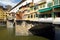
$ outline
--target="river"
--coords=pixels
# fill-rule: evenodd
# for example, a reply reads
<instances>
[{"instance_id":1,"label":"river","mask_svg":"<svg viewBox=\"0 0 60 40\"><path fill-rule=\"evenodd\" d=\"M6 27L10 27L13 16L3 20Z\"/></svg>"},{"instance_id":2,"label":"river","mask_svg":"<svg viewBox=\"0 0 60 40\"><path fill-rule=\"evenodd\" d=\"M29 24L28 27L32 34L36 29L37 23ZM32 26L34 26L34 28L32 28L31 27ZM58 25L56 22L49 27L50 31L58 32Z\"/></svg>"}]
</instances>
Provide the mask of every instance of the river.
<instances>
[{"instance_id":1,"label":"river","mask_svg":"<svg viewBox=\"0 0 60 40\"><path fill-rule=\"evenodd\" d=\"M50 40L48 39L53 40L54 38L54 34L55 36L54 30L55 32L54 27L51 26L53 25L47 24L49 25L45 24L41 26L41 27L45 26L43 27L46 27L41 29L41 28L39 30L39 26L38 29L38 30L34 28L32 28L31 27L30 32L35 35L30 36L16 36L15 33L15 28L11 28L1 27L0 25L0 40ZM38 35L39 33L39 37ZM33 29L35 30L32 30Z\"/></svg>"},{"instance_id":2,"label":"river","mask_svg":"<svg viewBox=\"0 0 60 40\"><path fill-rule=\"evenodd\" d=\"M14 29L8 29L4 27L0 27L0 40L49 40L47 38L36 36L15 36Z\"/></svg>"}]
</instances>

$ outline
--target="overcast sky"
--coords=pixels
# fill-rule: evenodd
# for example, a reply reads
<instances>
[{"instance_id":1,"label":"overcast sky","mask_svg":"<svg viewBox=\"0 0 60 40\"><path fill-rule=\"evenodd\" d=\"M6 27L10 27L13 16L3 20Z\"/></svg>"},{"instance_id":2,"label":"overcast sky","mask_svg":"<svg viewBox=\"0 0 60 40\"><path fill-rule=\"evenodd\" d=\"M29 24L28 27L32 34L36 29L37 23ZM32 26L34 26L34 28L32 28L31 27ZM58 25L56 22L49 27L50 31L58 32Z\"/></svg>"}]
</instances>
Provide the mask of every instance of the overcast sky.
<instances>
[{"instance_id":1,"label":"overcast sky","mask_svg":"<svg viewBox=\"0 0 60 40\"><path fill-rule=\"evenodd\" d=\"M0 5L4 5L2 6L7 5L11 5L13 7L22 0L0 0Z\"/></svg>"}]
</instances>

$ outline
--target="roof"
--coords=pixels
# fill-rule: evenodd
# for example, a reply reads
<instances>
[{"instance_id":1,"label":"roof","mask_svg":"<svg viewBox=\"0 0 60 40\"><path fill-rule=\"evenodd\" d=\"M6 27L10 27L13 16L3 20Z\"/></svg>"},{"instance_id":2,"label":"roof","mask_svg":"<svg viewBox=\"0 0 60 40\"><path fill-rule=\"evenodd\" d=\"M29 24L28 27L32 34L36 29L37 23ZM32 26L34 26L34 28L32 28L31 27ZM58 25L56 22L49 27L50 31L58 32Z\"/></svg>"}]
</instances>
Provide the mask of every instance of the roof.
<instances>
[{"instance_id":1,"label":"roof","mask_svg":"<svg viewBox=\"0 0 60 40\"><path fill-rule=\"evenodd\" d=\"M10 12L15 12L16 13L19 9L20 7L25 6L27 5L25 4L30 5L28 4L32 2L32 0L23 0L20 2L9 11ZM36 3L40 1L41 0L36 1L38 0L34 0L33 4L34 3Z\"/></svg>"},{"instance_id":2,"label":"roof","mask_svg":"<svg viewBox=\"0 0 60 40\"><path fill-rule=\"evenodd\" d=\"M26 0L23 0L20 2L10 10L10 11L19 5Z\"/></svg>"},{"instance_id":3,"label":"roof","mask_svg":"<svg viewBox=\"0 0 60 40\"><path fill-rule=\"evenodd\" d=\"M29 3L32 1L30 0L31 1L27 0L24 0L20 2L8 12L12 13L10 12L15 12L16 13L19 9L21 6L26 5L26 2Z\"/></svg>"}]
</instances>

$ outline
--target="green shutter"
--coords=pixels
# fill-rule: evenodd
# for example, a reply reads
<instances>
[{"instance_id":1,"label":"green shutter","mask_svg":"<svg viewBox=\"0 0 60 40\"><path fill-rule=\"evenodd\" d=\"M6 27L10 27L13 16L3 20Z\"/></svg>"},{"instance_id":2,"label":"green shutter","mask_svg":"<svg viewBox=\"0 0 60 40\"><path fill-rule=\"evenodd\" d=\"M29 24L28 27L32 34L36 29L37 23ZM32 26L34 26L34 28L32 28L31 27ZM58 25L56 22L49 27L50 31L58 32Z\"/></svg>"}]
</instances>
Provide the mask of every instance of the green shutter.
<instances>
[{"instance_id":1,"label":"green shutter","mask_svg":"<svg viewBox=\"0 0 60 40\"><path fill-rule=\"evenodd\" d=\"M51 7L53 4L52 3L48 3L48 7Z\"/></svg>"},{"instance_id":2,"label":"green shutter","mask_svg":"<svg viewBox=\"0 0 60 40\"><path fill-rule=\"evenodd\" d=\"M58 0L54 0L54 5L57 5L58 4Z\"/></svg>"},{"instance_id":3,"label":"green shutter","mask_svg":"<svg viewBox=\"0 0 60 40\"><path fill-rule=\"evenodd\" d=\"M60 0L59 1L59 6L60 4Z\"/></svg>"}]
</instances>

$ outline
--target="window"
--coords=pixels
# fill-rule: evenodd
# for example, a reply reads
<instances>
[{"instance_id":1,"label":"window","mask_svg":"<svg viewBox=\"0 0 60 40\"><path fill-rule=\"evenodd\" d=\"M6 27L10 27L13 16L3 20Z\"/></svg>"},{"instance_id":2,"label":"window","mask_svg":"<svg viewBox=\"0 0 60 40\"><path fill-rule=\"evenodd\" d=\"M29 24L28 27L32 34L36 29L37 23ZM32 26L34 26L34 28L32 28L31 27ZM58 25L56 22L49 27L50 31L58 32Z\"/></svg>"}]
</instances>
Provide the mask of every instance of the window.
<instances>
[{"instance_id":1,"label":"window","mask_svg":"<svg viewBox=\"0 0 60 40\"><path fill-rule=\"evenodd\" d=\"M51 14L46 14L47 17L51 17Z\"/></svg>"},{"instance_id":2,"label":"window","mask_svg":"<svg viewBox=\"0 0 60 40\"><path fill-rule=\"evenodd\" d=\"M38 17L38 14L36 12L36 17Z\"/></svg>"},{"instance_id":3,"label":"window","mask_svg":"<svg viewBox=\"0 0 60 40\"><path fill-rule=\"evenodd\" d=\"M40 8L42 8L42 5L40 5Z\"/></svg>"},{"instance_id":4,"label":"window","mask_svg":"<svg viewBox=\"0 0 60 40\"><path fill-rule=\"evenodd\" d=\"M31 18L33 18L33 15L31 15Z\"/></svg>"},{"instance_id":5,"label":"window","mask_svg":"<svg viewBox=\"0 0 60 40\"><path fill-rule=\"evenodd\" d=\"M52 17L51 13L50 15L49 13L48 17Z\"/></svg>"},{"instance_id":6,"label":"window","mask_svg":"<svg viewBox=\"0 0 60 40\"><path fill-rule=\"evenodd\" d=\"M27 12L30 12L30 10L27 10Z\"/></svg>"},{"instance_id":7,"label":"window","mask_svg":"<svg viewBox=\"0 0 60 40\"><path fill-rule=\"evenodd\" d=\"M40 18L44 18L44 14L40 14L39 17Z\"/></svg>"},{"instance_id":8,"label":"window","mask_svg":"<svg viewBox=\"0 0 60 40\"><path fill-rule=\"evenodd\" d=\"M34 10L37 10L38 8L38 6L34 6Z\"/></svg>"},{"instance_id":9,"label":"window","mask_svg":"<svg viewBox=\"0 0 60 40\"><path fill-rule=\"evenodd\" d=\"M45 6L45 4L43 4L39 6L41 7L39 8L44 8Z\"/></svg>"},{"instance_id":10,"label":"window","mask_svg":"<svg viewBox=\"0 0 60 40\"><path fill-rule=\"evenodd\" d=\"M60 17L60 12L55 12L56 17Z\"/></svg>"},{"instance_id":11,"label":"window","mask_svg":"<svg viewBox=\"0 0 60 40\"><path fill-rule=\"evenodd\" d=\"M29 14L28 17L29 18L30 18Z\"/></svg>"},{"instance_id":12,"label":"window","mask_svg":"<svg viewBox=\"0 0 60 40\"><path fill-rule=\"evenodd\" d=\"M32 11L33 9L33 7L29 7L31 8Z\"/></svg>"},{"instance_id":13,"label":"window","mask_svg":"<svg viewBox=\"0 0 60 40\"><path fill-rule=\"evenodd\" d=\"M60 4L60 0L59 1L59 6Z\"/></svg>"},{"instance_id":14,"label":"window","mask_svg":"<svg viewBox=\"0 0 60 40\"><path fill-rule=\"evenodd\" d=\"M59 0L54 0L54 5L57 5Z\"/></svg>"},{"instance_id":15,"label":"window","mask_svg":"<svg viewBox=\"0 0 60 40\"><path fill-rule=\"evenodd\" d=\"M47 3L49 4L46 6L50 7L54 4L50 3Z\"/></svg>"},{"instance_id":16,"label":"window","mask_svg":"<svg viewBox=\"0 0 60 40\"><path fill-rule=\"evenodd\" d=\"M45 7L45 4L43 4L43 7Z\"/></svg>"},{"instance_id":17,"label":"window","mask_svg":"<svg viewBox=\"0 0 60 40\"><path fill-rule=\"evenodd\" d=\"M41 17L40 13L39 15L39 19Z\"/></svg>"},{"instance_id":18,"label":"window","mask_svg":"<svg viewBox=\"0 0 60 40\"><path fill-rule=\"evenodd\" d=\"M35 19L35 15L34 13L34 17Z\"/></svg>"},{"instance_id":19,"label":"window","mask_svg":"<svg viewBox=\"0 0 60 40\"><path fill-rule=\"evenodd\" d=\"M40 16L43 18L46 16L44 14Z\"/></svg>"}]
</instances>

